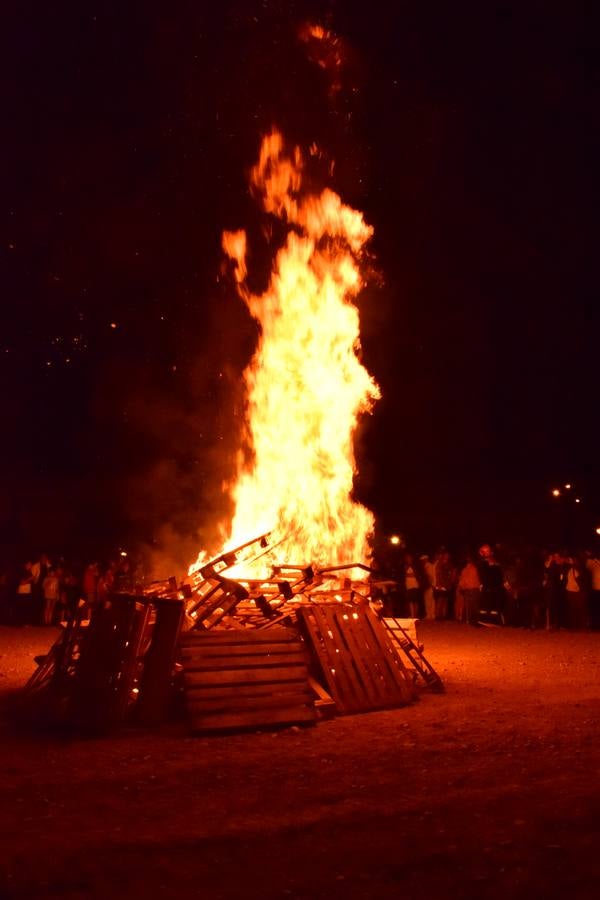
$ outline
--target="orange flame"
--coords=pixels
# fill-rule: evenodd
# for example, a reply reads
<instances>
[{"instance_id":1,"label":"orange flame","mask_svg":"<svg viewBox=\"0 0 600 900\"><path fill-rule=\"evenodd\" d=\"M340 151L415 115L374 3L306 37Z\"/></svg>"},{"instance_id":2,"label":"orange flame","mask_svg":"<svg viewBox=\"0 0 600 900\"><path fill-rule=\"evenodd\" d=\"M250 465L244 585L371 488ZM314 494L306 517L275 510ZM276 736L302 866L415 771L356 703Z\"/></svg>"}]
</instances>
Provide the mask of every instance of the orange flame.
<instances>
[{"instance_id":1,"label":"orange flame","mask_svg":"<svg viewBox=\"0 0 600 900\"><path fill-rule=\"evenodd\" d=\"M337 564L368 561L373 513L351 499L356 463L352 440L359 416L369 411L380 389L359 360L359 314L352 301L363 285L360 269L361 252L372 234L361 213L344 204L336 193L326 188L319 194L302 194L303 159L299 147L287 155L281 135L274 131L263 139L258 162L251 172L252 185L264 209L289 225L286 241L275 256L269 286L263 295L252 294L246 283L246 232L224 232L223 249L234 262L238 291L262 329L257 350L244 375L247 392L247 426L253 457L250 467L240 459L236 481L231 487L235 509L227 550L270 530L284 540L281 549L286 560L296 563Z\"/></svg>"}]
</instances>

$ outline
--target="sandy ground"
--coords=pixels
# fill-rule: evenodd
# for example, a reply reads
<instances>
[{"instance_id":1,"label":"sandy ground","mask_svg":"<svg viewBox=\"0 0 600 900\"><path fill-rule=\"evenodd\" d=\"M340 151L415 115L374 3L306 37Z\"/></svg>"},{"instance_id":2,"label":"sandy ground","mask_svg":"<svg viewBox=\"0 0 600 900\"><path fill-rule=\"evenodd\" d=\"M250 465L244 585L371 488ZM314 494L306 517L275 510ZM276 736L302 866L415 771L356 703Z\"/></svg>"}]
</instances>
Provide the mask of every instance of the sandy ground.
<instances>
[{"instance_id":1,"label":"sandy ground","mask_svg":"<svg viewBox=\"0 0 600 900\"><path fill-rule=\"evenodd\" d=\"M445 695L424 694L417 704L398 710L337 719L309 729L202 739L188 737L182 725L169 726L159 733L128 732L100 740L62 740L18 735L5 723L0 748L1 900L17 898L199 897L212 898L420 898L593 898L600 893L600 634L518 631L434 623L421 628L428 655L447 683ZM0 629L0 691L18 687L32 670L31 657L51 642L49 629Z\"/></svg>"}]
</instances>

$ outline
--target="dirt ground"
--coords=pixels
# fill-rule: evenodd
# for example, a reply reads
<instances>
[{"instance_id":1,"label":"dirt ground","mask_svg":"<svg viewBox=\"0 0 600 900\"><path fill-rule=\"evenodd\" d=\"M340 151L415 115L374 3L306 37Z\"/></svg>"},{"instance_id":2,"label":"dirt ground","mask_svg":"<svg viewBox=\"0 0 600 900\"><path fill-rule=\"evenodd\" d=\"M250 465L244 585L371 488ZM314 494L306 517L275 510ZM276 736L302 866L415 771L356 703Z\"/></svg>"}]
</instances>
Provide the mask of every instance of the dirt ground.
<instances>
[{"instance_id":1,"label":"dirt ground","mask_svg":"<svg viewBox=\"0 0 600 900\"><path fill-rule=\"evenodd\" d=\"M202 897L207 898L392 898L432 900L439 898L590 898L600 896L600 634L526 631L432 623L421 628L427 654L446 682L445 695L423 694L418 703L402 709L333 720L308 729L205 739L187 737L183 724L170 726L159 733L128 732L100 740L69 740L19 735L5 721L0 746L0 898ZM6 692L22 684L32 669L31 656L44 650L53 638L49 629L0 629L0 690Z\"/></svg>"}]
</instances>

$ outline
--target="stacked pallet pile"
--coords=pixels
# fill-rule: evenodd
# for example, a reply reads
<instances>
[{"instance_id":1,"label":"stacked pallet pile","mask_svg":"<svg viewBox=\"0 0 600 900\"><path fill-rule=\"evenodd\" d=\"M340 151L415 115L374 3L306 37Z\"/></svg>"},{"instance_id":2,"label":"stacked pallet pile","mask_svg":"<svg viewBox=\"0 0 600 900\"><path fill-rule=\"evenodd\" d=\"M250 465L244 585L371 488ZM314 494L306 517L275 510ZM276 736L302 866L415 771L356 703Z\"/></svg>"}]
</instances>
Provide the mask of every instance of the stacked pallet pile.
<instances>
[{"instance_id":1,"label":"stacked pallet pile","mask_svg":"<svg viewBox=\"0 0 600 900\"><path fill-rule=\"evenodd\" d=\"M442 681L426 659L416 634L414 621L384 618L374 599L373 573L364 565L322 567L263 564L272 549L267 535L203 564L186 583L157 582L133 595L117 594L95 609L89 622L73 617L24 690L19 701L20 712L44 721L93 732L107 732L127 722L156 726L168 715L178 691L182 691L191 731L196 734L313 724L321 718L398 707L412 702L418 684L440 691Z\"/></svg>"}]
</instances>

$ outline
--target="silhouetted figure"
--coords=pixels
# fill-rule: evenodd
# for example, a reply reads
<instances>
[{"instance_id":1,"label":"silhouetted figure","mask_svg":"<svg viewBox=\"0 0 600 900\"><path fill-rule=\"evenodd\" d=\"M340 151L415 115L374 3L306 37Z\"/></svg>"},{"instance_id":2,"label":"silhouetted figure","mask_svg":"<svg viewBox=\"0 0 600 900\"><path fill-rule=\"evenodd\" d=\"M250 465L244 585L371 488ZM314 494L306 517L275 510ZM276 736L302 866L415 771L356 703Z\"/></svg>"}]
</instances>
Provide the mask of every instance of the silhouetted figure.
<instances>
[{"instance_id":1,"label":"silhouetted figure","mask_svg":"<svg viewBox=\"0 0 600 900\"><path fill-rule=\"evenodd\" d=\"M590 586L589 609L589 619L591 630L600 630L600 555L597 551L592 554L590 554L586 562L586 569L589 575Z\"/></svg>"},{"instance_id":2,"label":"silhouetted figure","mask_svg":"<svg viewBox=\"0 0 600 900\"><path fill-rule=\"evenodd\" d=\"M565 594L566 568L565 561L561 553L555 551L548 556L545 563L544 592L546 623L546 628L556 628L560 626L565 604Z\"/></svg>"},{"instance_id":3,"label":"silhouetted figure","mask_svg":"<svg viewBox=\"0 0 600 900\"><path fill-rule=\"evenodd\" d=\"M456 573L450 559L450 554L445 548L441 548L438 552L434 567L434 585L435 619L446 619L449 614L452 601L452 594L454 587Z\"/></svg>"},{"instance_id":4,"label":"silhouetted figure","mask_svg":"<svg viewBox=\"0 0 600 900\"><path fill-rule=\"evenodd\" d=\"M473 556L469 555L465 564L460 572L458 581L455 608L455 618L459 621L475 626L479 626L479 615L481 600L481 578Z\"/></svg>"},{"instance_id":5,"label":"silhouetted figure","mask_svg":"<svg viewBox=\"0 0 600 900\"><path fill-rule=\"evenodd\" d=\"M481 603L482 609L489 614L495 614L504 623L505 602L504 574L502 568L496 559L489 544L483 544L479 551L479 570L482 584Z\"/></svg>"}]
</instances>

